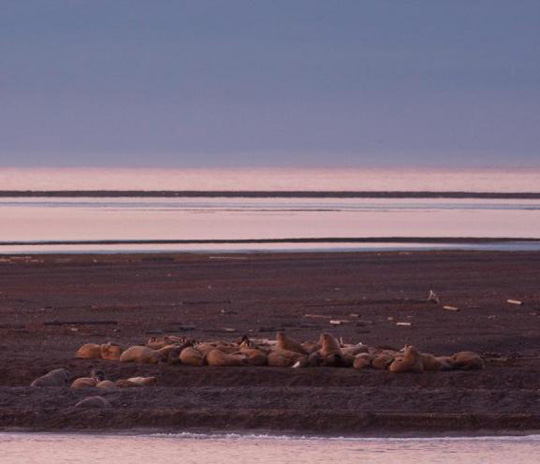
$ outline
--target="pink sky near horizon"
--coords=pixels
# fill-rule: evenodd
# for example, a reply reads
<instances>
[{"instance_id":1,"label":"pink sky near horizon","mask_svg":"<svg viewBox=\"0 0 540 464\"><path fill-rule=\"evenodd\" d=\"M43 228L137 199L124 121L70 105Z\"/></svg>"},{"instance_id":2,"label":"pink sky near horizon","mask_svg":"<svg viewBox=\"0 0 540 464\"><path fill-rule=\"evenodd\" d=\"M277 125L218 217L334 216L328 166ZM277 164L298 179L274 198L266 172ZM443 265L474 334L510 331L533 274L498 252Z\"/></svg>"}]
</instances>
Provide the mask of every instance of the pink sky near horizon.
<instances>
[{"instance_id":1,"label":"pink sky near horizon","mask_svg":"<svg viewBox=\"0 0 540 464\"><path fill-rule=\"evenodd\" d=\"M0 190L154 190L190 190L213 191L219 190L242 191L250 190L259 191L438 191L495 192L540 192L540 169L508 168L323 168L192 168L185 169L159 168L0 168Z\"/></svg>"}]
</instances>

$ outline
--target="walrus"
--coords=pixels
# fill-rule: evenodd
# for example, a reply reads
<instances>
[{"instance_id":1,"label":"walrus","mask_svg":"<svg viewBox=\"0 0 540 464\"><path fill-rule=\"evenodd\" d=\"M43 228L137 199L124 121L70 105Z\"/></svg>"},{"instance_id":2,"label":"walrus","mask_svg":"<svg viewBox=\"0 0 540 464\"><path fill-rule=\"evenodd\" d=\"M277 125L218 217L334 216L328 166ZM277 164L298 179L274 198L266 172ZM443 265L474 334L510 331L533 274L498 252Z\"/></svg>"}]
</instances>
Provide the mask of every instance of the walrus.
<instances>
[{"instance_id":1,"label":"walrus","mask_svg":"<svg viewBox=\"0 0 540 464\"><path fill-rule=\"evenodd\" d=\"M302 345L303 349L309 354L319 351L321 348L321 344L318 342L313 342L309 341L302 343Z\"/></svg>"},{"instance_id":2,"label":"walrus","mask_svg":"<svg viewBox=\"0 0 540 464\"><path fill-rule=\"evenodd\" d=\"M375 358L375 356L371 354L367 353L361 353L356 356L353 363L353 368L359 370L361 370L365 368L370 367L372 362Z\"/></svg>"},{"instance_id":3,"label":"walrus","mask_svg":"<svg viewBox=\"0 0 540 464\"><path fill-rule=\"evenodd\" d=\"M206 363L210 366L227 367L246 366L246 357L243 355L239 355L229 354L222 351L218 349L214 349L207 354L205 358Z\"/></svg>"},{"instance_id":4,"label":"walrus","mask_svg":"<svg viewBox=\"0 0 540 464\"><path fill-rule=\"evenodd\" d=\"M431 354L425 353L421 353L421 357L424 371L439 371L444 369L444 365L439 358Z\"/></svg>"},{"instance_id":5,"label":"walrus","mask_svg":"<svg viewBox=\"0 0 540 464\"><path fill-rule=\"evenodd\" d=\"M268 364L268 359L267 355L260 350L255 348L242 348L239 352L246 356L246 364L256 366L264 366Z\"/></svg>"},{"instance_id":6,"label":"walrus","mask_svg":"<svg viewBox=\"0 0 540 464\"><path fill-rule=\"evenodd\" d=\"M97 384L105 379L104 373L100 370L96 369L92 369L89 377L83 377L75 379L71 384L70 388L74 389L87 388L92 388L97 386Z\"/></svg>"},{"instance_id":7,"label":"walrus","mask_svg":"<svg viewBox=\"0 0 540 464\"><path fill-rule=\"evenodd\" d=\"M152 376L150 377L136 377L128 378L127 381L139 386L153 386L157 385L157 378Z\"/></svg>"},{"instance_id":8,"label":"walrus","mask_svg":"<svg viewBox=\"0 0 540 464\"><path fill-rule=\"evenodd\" d=\"M357 345L349 346L342 348L343 355L347 355L355 357L359 354L366 353L368 353L369 347L360 343Z\"/></svg>"},{"instance_id":9,"label":"walrus","mask_svg":"<svg viewBox=\"0 0 540 464\"><path fill-rule=\"evenodd\" d=\"M389 367L389 371L396 373L409 372L423 372L423 365L422 358L419 352L412 346L406 345L404 353L402 357L396 357Z\"/></svg>"},{"instance_id":10,"label":"walrus","mask_svg":"<svg viewBox=\"0 0 540 464\"><path fill-rule=\"evenodd\" d=\"M101 358L107 360L119 360L122 353L122 349L120 345L115 344L109 341L108 343L100 345Z\"/></svg>"},{"instance_id":11,"label":"walrus","mask_svg":"<svg viewBox=\"0 0 540 464\"><path fill-rule=\"evenodd\" d=\"M195 347L190 346L184 348L179 355L179 359L181 364L193 366L200 367L204 365L204 355Z\"/></svg>"},{"instance_id":12,"label":"walrus","mask_svg":"<svg viewBox=\"0 0 540 464\"><path fill-rule=\"evenodd\" d=\"M354 361L354 358L348 358L346 361L340 353L334 352L323 356L321 353L320 367L351 367Z\"/></svg>"},{"instance_id":13,"label":"walrus","mask_svg":"<svg viewBox=\"0 0 540 464\"><path fill-rule=\"evenodd\" d=\"M116 387L121 388L128 388L135 387L139 387L141 386L135 383L131 382L130 382L126 379L120 379L115 382L114 382Z\"/></svg>"},{"instance_id":14,"label":"walrus","mask_svg":"<svg viewBox=\"0 0 540 464\"><path fill-rule=\"evenodd\" d=\"M289 337L282 332L278 330L276 338L277 340L276 349L279 350L291 351L305 355L309 354L304 348L301 343Z\"/></svg>"},{"instance_id":15,"label":"walrus","mask_svg":"<svg viewBox=\"0 0 540 464\"><path fill-rule=\"evenodd\" d=\"M161 337L152 337L146 341L146 346L152 349L158 350L168 345L181 344L185 343L187 339L169 335Z\"/></svg>"},{"instance_id":16,"label":"walrus","mask_svg":"<svg viewBox=\"0 0 540 464\"><path fill-rule=\"evenodd\" d=\"M144 346L131 346L122 353L120 357L120 362L133 362L145 364L157 364L162 361L167 360L163 353L159 350L154 350Z\"/></svg>"},{"instance_id":17,"label":"walrus","mask_svg":"<svg viewBox=\"0 0 540 464\"><path fill-rule=\"evenodd\" d=\"M216 344L208 343L200 343L196 345L195 344L195 348L203 355L204 358L210 351L216 349Z\"/></svg>"},{"instance_id":18,"label":"walrus","mask_svg":"<svg viewBox=\"0 0 540 464\"><path fill-rule=\"evenodd\" d=\"M454 369L454 363L451 356L438 356L437 358L438 360L441 364L441 370L450 370Z\"/></svg>"},{"instance_id":19,"label":"walrus","mask_svg":"<svg viewBox=\"0 0 540 464\"><path fill-rule=\"evenodd\" d=\"M96 379L89 377L82 377L74 380L71 385L70 388L75 389L88 388L92 388L96 387L97 383Z\"/></svg>"},{"instance_id":20,"label":"walrus","mask_svg":"<svg viewBox=\"0 0 540 464\"><path fill-rule=\"evenodd\" d=\"M451 356L451 360L454 368L466 370L481 370L485 368L485 364L482 358L476 353L468 351L462 351L455 354Z\"/></svg>"},{"instance_id":21,"label":"walrus","mask_svg":"<svg viewBox=\"0 0 540 464\"><path fill-rule=\"evenodd\" d=\"M395 358L392 354L384 352L374 355L374 357L371 362L371 366L375 369L380 370L384 370L388 369L389 365L395 360Z\"/></svg>"},{"instance_id":22,"label":"walrus","mask_svg":"<svg viewBox=\"0 0 540 464\"><path fill-rule=\"evenodd\" d=\"M100 396L91 396L84 399L75 404L75 408L110 408L111 404L108 400Z\"/></svg>"},{"instance_id":23,"label":"walrus","mask_svg":"<svg viewBox=\"0 0 540 464\"><path fill-rule=\"evenodd\" d=\"M87 343L80 347L76 352L75 357L81 359L102 359L101 350L101 345L92 343Z\"/></svg>"},{"instance_id":24,"label":"walrus","mask_svg":"<svg viewBox=\"0 0 540 464\"><path fill-rule=\"evenodd\" d=\"M309 354L309 355L306 360L305 367L318 367L321 365L322 361L322 356L318 350ZM302 362L301 365L303 364Z\"/></svg>"},{"instance_id":25,"label":"walrus","mask_svg":"<svg viewBox=\"0 0 540 464\"><path fill-rule=\"evenodd\" d=\"M32 387L63 387L68 385L69 377L69 372L65 369L62 368L53 370L42 376L34 380L31 384Z\"/></svg>"},{"instance_id":26,"label":"walrus","mask_svg":"<svg viewBox=\"0 0 540 464\"><path fill-rule=\"evenodd\" d=\"M247 335L244 334L240 339L236 341L236 344L241 348L253 348L254 346L254 344Z\"/></svg>"},{"instance_id":27,"label":"walrus","mask_svg":"<svg viewBox=\"0 0 540 464\"><path fill-rule=\"evenodd\" d=\"M342 353L340 345L338 341L331 334L327 333L322 333L320 336L319 342L321 346L320 352L323 358L329 355L333 354L337 354L341 355Z\"/></svg>"},{"instance_id":28,"label":"walrus","mask_svg":"<svg viewBox=\"0 0 540 464\"><path fill-rule=\"evenodd\" d=\"M96 379L97 383L98 382L105 380L105 376L104 372L99 369L93 368L90 373L90 377Z\"/></svg>"},{"instance_id":29,"label":"walrus","mask_svg":"<svg viewBox=\"0 0 540 464\"><path fill-rule=\"evenodd\" d=\"M109 380L105 380L98 382L96 385L97 388L107 389L112 388L116 388L116 384L113 382Z\"/></svg>"},{"instance_id":30,"label":"walrus","mask_svg":"<svg viewBox=\"0 0 540 464\"><path fill-rule=\"evenodd\" d=\"M167 355L167 364L172 365L180 364L180 355L185 346L178 346L172 350L169 351Z\"/></svg>"},{"instance_id":31,"label":"walrus","mask_svg":"<svg viewBox=\"0 0 540 464\"><path fill-rule=\"evenodd\" d=\"M274 350L269 353L267 357L268 361L268 366L273 367L291 367L300 361L302 363L306 361L307 356L294 351L286 350Z\"/></svg>"}]
</instances>

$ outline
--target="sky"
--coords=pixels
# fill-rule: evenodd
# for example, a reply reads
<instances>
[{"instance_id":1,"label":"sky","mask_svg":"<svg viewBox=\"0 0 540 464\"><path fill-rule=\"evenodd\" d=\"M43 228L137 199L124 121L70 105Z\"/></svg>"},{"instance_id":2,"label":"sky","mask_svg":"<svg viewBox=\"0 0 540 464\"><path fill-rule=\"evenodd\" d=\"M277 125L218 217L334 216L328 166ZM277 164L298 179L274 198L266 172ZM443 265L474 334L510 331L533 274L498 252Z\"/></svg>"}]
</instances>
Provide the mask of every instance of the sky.
<instances>
[{"instance_id":1,"label":"sky","mask_svg":"<svg viewBox=\"0 0 540 464\"><path fill-rule=\"evenodd\" d=\"M540 1L534 0L146 0L0 0L0 166L149 166L170 167L302 166L540 166Z\"/></svg>"}]
</instances>

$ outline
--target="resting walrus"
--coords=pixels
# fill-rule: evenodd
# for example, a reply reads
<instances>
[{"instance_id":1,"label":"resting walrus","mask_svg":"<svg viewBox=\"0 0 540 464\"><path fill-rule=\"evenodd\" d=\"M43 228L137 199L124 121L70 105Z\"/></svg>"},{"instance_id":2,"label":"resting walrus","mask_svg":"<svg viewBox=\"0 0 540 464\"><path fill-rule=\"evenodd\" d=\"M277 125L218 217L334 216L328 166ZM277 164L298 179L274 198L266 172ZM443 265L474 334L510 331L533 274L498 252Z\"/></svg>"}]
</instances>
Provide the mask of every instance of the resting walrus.
<instances>
[{"instance_id":1,"label":"resting walrus","mask_svg":"<svg viewBox=\"0 0 540 464\"><path fill-rule=\"evenodd\" d=\"M283 332L279 331L277 334L277 339L276 350L282 350L291 351L305 355L309 354L304 348L301 343L287 336Z\"/></svg>"},{"instance_id":2,"label":"resting walrus","mask_svg":"<svg viewBox=\"0 0 540 464\"><path fill-rule=\"evenodd\" d=\"M389 367L390 371L395 373L410 372L422 372L424 368L423 366L422 357L418 351L412 346L406 345L404 353L402 357L396 357L392 363Z\"/></svg>"},{"instance_id":3,"label":"resting walrus","mask_svg":"<svg viewBox=\"0 0 540 464\"><path fill-rule=\"evenodd\" d=\"M266 354L260 350L256 348L243 348L238 351L242 354L246 356L246 364L256 366L264 366L268 364L268 358Z\"/></svg>"},{"instance_id":4,"label":"resting walrus","mask_svg":"<svg viewBox=\"0 0 540 464\"><path fill-rule=\"evenodd\" d=\"M207 354L205 359L207 364L210 366L228 367L245 366L246 364L246 357L243 355L239 355L229 354L222 351L218 349L214 349Z\"/></svg>"},{"instance_id":5,"label":"resting walrus","mask_svg":"<svg viewBox=\"0 0 540 464\"><path fill-rule=\"evenodd\" d=\"M180 352L179 357L180 363L184 365L188 365L198 367L204 366L204 357L202 353L195 347L190 346L185 348Z\"/></svg>"},{"instance_id":6,"label":"resting walrus","mask_svg":"<svg viewBox=\"0 0 540 464\"><path fill-rule=\"evenodd\" d=\"M273 350L268 354L267 358L268 366L273 367L290 367L294 366L299 361L302 365L306 364L307 356L294 351L286 350Z\"/></svg>"},{"instance_id":7,"label":"resting walrus","mask_svg":"<svg viewBox=\"0 0 540 464\"><path fill-rule=\"evenodd\" d=\"M31 384L32 387L63 387L68 385L69 377L69 372L65 369L62 368L53 370L42 376L34 380Z\"/></svg>"},{"instance_id":8,"label":"resting walrus","mask_svg":"<svg viewBox=\"0 0 540 464\"><path fill-rule=\"evenodd\" d=\"M115 344L111 342L106 343L100 346L101 358L105 360L119 360L122 353L122 349L120 345Z\"/></svg>"},{"instance_id":9,"label":"resting walrus","mask_svg":"<svg viewBox=\"0 0 540 464\"><path fill-rule=\"evenodd\" d=\"M468 351L462 351L455 354L451 356L451 361L454 368L466 370L480 370L485 368L485 364L482 358L476 353Z\"/></svg>"},{"instance_id":10,"label":"resting walrus","mask_svg":"<svg viewBox=\"0 0 540 464\"><path fill-rule=\"evenodd\" d=\"M122 353L120 357L120 362L133 362L145 364L157 364L162 361L166 361L166 355L160 350L154 350L144 346L131 346Z\"/></svg>"},{"instance_id":11,"label":"resting walrus","mask_svg":"<svg viewBox=\"0 0 540 464\"><path fill-rule=\"evenodd\" d=\"M340 355L342 354L341 348L339 342L331 334L327 333L322 333L320 336L319 342L321 346L320 352L323 358L328 356L337 354Z\"/></svg>"},{"instance_id":12,"label":"resting walrus","mask_svg":"<svg viewBox=\"0 0 540 464\"><path fill-rule=\"evenodd\" d=\"M92 388L97 386L97 384L105 380L105 376L103 372L94 368L91 372L89 377L83 377L75 379L71 384L70 388L74 389L87 388Z\"/></svg>"},{"instance_id":13,"label":"resting walrus","mask_svg":"<svg viewBox=\"0 0 540 464\"><path fill-rule=\"evenodd\" d=\"M92 396L83 399L77 403L76 402L75 408L110 408L111 404L108 400L100 396Z\"/></svg>"},{"instance_id":14,"label":"resting walrus","mask_svg":"<svg viewBox=\"0 0 540 464\"><path fill-rule=\"evenodd\" d=\"M101 349L101 345L92 343L88 343L81 346L77 351L74 357L81 359L102 359Z\"/></svg>"}]
</instances>

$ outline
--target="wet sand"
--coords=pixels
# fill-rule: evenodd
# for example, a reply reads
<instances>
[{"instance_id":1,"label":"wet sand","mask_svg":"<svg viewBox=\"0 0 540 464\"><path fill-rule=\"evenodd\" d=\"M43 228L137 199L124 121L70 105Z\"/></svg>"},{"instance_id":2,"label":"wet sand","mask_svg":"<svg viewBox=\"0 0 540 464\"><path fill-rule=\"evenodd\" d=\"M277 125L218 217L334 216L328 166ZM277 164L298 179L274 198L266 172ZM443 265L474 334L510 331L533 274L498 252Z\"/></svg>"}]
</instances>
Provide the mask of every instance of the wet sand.
<instances>
[{"instance_id":1,"label":"wet sand","mask_svg":"<svg viewBox=\"0 0 540 464\"><path fill-rule=\"evenodd\" d=\"M0 425L3 429L80 430L148 428L164 430L265 431L323 434L517 432L540 430L540 253L534 252L449 252L261 254L221 255L57 255L17 257L0 256ZM274 339L276 330L283 330L299 340L313 340L325 329L346 341L399 348L408 342L423 351L444 355L465 349L480 352L488 361L484 372L453 371L395 375L388 372L332 368L302 369L254 368L197 368L165 365L151 366L74 359L75 350L84 343L113 341L126 346L139 343L157 333L184 335L201 340L238 338L242 335ZM159 387L101 392L114 406L107 410L83 410L73 408L79 399L96 394L96 390L34 389L28 386L34 378L56 368L66 367L74 378L85 375L94 367L102 368L111 380L138 375L156 375ZM441 296L441 306L424 301L431 288ZM330 326L330 318L346 321L340 326ZM522 300L523 306L508 304L506 299ZM457 306L461 311L443 310L442 305Z\"/></svg>"}]
</instances>

